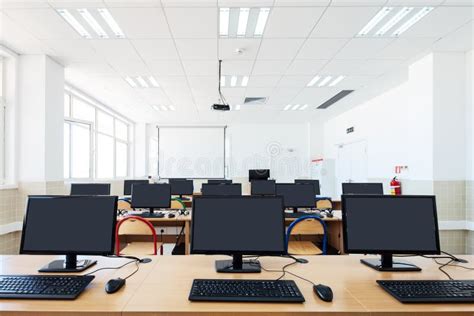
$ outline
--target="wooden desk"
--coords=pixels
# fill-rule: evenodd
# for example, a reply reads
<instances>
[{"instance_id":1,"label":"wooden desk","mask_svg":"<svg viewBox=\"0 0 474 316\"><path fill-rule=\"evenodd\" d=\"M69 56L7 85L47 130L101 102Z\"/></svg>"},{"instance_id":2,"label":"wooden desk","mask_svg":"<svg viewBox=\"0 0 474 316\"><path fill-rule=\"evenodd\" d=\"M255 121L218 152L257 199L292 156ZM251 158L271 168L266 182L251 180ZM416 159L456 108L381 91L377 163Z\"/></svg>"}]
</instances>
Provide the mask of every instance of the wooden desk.
<instances>
[{"instance_id":1,"label":"wooden desk","mask_svg":"<svg viewBox=\"0 0 474 316\"><path fill-rule=\"evenodd\" d=\"M425 316L438 315L474 315L474 304L402 304L385 292L374 281L378 279L446 279L432 260L421 258L409 258L410 261L423 268L423 272L410 272L402 273L378 272L359 263L360 256L324 256L308 257L309 263L292 265L288 270L316 282L326 284L334 290L334 301L326 304L314 295L311 284L287 274L286 279L294 279L307 301L302 304L263 303L226 303L192 302L188 301L188 294L194 278L274 279L281 275L276 272L263 272L259 274L217 274L214 269L214 261L223 257L217 256L155 256L152 263L141 265L139 272L129 279L125 287L114 295L107 295L104 290L105 283L111 278L128 275L134 269L133 264L117 271L105 270L97 273L96 278L81 296L73 301L0 300L0 314L9 316L26 315L30 316L95 315L167 316L204 315L273 315L286 316L298 314L343 315L402 316L421 315ZM37 274L36 269L51 260L51 256L10 256L1 261L0 270L2 274ZM259 259L265 269L280 269L290 259L265 257ZM457 279L472 279L472 272L461 268L448 267L447 271ZM97 267L118 266L124 260L99 258ZM469 260L472 267L474 256L462 256Z\"/></svg>"}]
</instances>

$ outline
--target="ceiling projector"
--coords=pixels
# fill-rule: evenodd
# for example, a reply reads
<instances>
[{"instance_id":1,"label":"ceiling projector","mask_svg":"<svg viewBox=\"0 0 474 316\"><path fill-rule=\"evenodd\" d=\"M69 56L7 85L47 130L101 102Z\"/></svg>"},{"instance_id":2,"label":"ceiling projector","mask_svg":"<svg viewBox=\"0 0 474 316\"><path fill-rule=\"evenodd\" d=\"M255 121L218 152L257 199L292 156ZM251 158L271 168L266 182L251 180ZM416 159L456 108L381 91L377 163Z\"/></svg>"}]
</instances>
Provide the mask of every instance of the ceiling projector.
<instances>
[{"instance_id":1,"label":"ceiling projector","mask_svg":"<svg viewBox=\"0 0 474 316\"><path fill-rule=\"evenodd\" d=\"M230 111L230 106L226 104L213 104L212 107L213 110L222 111Z\"/></svg>"}]
</instances>

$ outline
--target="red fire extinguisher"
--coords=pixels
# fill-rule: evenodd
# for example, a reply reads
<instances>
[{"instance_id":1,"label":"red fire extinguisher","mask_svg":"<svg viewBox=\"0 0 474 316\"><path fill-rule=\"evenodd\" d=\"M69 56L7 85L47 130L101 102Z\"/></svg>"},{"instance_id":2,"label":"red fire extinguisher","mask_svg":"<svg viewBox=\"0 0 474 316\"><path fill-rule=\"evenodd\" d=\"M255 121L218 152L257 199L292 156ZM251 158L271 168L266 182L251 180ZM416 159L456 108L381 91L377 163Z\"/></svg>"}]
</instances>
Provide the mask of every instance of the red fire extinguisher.
<instances>
[{"instance_id":1,"label":"red fire extinguisher","mask_svg":"<svg viewBox=\"0 0 474 316\"><path fill-rule=\"evenodd\" d=\"M391 195L401 195L401 182L396 178L398 177L395 177L391 180L390 185L390 189Z\"/></svg>"}]
</instances>

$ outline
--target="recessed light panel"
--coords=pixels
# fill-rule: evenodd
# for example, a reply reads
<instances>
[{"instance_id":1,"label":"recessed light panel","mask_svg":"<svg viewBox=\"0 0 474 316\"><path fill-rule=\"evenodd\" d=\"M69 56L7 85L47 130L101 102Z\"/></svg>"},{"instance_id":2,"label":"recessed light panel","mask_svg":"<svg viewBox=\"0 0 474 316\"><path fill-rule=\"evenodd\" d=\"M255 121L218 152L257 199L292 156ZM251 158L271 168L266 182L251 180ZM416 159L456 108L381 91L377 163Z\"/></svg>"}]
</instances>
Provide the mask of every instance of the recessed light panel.
<instances>
[{"instance_id":1,"label":"recessed light panel","mask_svg":"<svg viewBox=\"0 0 474 316\"><path fill-rule=\"evenodd\" d=\"M132 77L128 76L124 78L127 83L133 88L159 88L159 84L153 76L140 76Z\"/></svg>"},{"instance_id":2,"label":"recessed light panel","mask_svg":"<svg viewBox=\"0 0 474 316\"><path fill-rule=\"evenodd\" d=\"M240 8L219 8L219 35L222 37L229 37L233 38L238 37L245 37L250 38L263 36L264 32L270 12L270 8L253 8L244 7Z\"/></svg>"}]
</instances>

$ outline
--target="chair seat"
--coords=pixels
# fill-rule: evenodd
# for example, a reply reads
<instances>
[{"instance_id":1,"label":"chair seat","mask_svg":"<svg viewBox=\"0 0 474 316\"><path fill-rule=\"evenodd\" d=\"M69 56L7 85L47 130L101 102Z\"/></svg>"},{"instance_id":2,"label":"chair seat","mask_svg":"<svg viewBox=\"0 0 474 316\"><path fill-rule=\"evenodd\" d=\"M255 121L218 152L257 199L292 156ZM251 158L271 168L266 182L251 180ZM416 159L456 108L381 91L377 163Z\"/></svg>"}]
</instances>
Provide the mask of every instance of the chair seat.
<instances>
[{"instance_id":1,"label":"chair seat","mask_svg":"<svg viewBox=\"0 0 474 316\"><path fill-rule=\"evenodd\" d=\"M130 242L132 243L127 243L127 244L120 252L121 255L153 255L153 242ZM157 249L161 249L162 243L157 243Z\"/></svg>"},{"instance_id":2,"label":"chair seat","mask_svg":"<svg viewBox=\"0 0 474 316\"><path fill-rule=\"evenodd\" d=\"M290 241L288 245L288 253L292 255L318 255L322 254L322 250L313 243L314 242L308 241Z\"/></svg>"}]
</instances>

